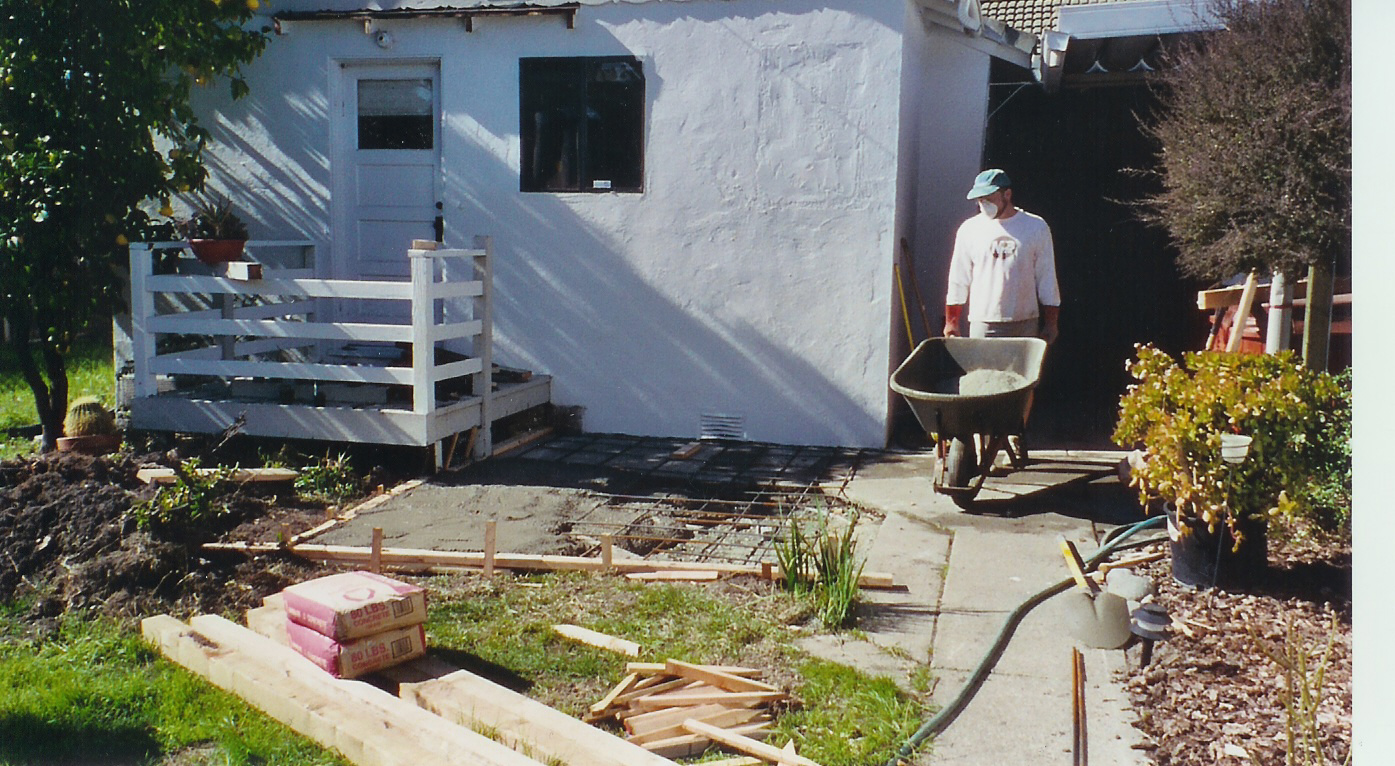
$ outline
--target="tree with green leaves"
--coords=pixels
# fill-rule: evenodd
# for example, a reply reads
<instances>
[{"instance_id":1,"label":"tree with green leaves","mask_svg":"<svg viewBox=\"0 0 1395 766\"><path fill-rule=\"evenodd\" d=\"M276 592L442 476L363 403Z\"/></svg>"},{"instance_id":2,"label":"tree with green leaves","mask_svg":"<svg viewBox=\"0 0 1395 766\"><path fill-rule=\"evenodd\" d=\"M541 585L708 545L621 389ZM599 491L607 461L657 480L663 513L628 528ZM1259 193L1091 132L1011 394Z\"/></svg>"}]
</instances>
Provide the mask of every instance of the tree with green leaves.
<instances>
[{"instance_id":1,"label":"tree with green leaves","mask_svg":"<svg viewBox=\"0 0 1395 766\"><path fill-rule=\"evenodd\" d=\"M260 2L253 0L0 0L0 315L8 322L12 347L35 399L45 449L51 449L61 434L68 393L65 358L77 338L118 309L128 241L168 234L171 195L201 187L206 175L201 159L208 132L199 126L189 102L192 89L227 79L234 99L248 92L239 67L256 57L266 44L266 30L245 28ZM159 206L157 217L142 209Z\"/></svg>"},{"instance_id":2,"label":"tree with green leaves","mask_svg":"<svg viewBox=\"0 0 1395 766\"><path fill-rule=\"evenodd\" d=\"M1289 284L1311 271L1308 331L1321 330L1321 355L1304 350L1309 363L1325 366L1327 317L1313 313L1323 300L1330 306L1332 272L1350 273L1351 207L1352 26L1350 0L1213 0L1226 29L1198 37L1173 52L1159 77L1160 108L1148 131L1159 143L1161 190L1144 202L1145 218L1165 227L1179 248L1178 265L1188 275L1217 280L1252 271L1281 274Z\"/></svg>"}]
</instances>

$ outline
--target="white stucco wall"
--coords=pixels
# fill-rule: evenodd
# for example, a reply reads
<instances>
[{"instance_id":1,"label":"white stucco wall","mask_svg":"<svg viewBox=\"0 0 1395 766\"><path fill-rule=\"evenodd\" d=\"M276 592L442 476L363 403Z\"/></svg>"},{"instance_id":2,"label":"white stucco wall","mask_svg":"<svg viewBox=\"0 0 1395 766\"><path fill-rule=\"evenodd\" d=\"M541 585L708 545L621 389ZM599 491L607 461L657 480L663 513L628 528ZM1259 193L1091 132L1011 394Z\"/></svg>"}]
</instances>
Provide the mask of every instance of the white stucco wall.
<instances>
[{"instance_id":1,"label":"white stucco wall","mask_svg":"<svg viewBox=\"0 0 1395 766\"><path fill-rule=\"evenodd\" d=\"M990 58L967 45L963 33L919 22L920 14L911 13L915 20L908 22L904 75L906 79L902 143L904 159L913 170L904 174L901 189L902 228L912 247L917 280L931 321L937 332L942 321L948 268L955 232L962 221L977 212L976 206L964 197L980 169L987 114Z\"/></svg>"},{"instance_id":2,"label":"white stucco wall","mask_svg":"<svg viewBox=\"0 0 1395 766\"><path fill-rule=\"evenodd\" d=\"M202 104L218 144L212 154L213 181L254 218L253 236L310 235L333 258L331 88L340 61L439 60L443 118L442 155L447 244L465 244L474 233L495 236L496 361L554 375L554 402L585 407L586 430L695 437L702 413L744 416L748 438L788 443L878 446L884 444L898 195L898 174L937 172L916 187L920 206L940 191L936 162L979 153L983 115L976 116L977 136L955 127L949 147L930 134L951 119L920 101L920 160L910 169L899 156L903 60L925 68L914 76L927 88L940 81L936 49L903 55L904 0L688 0L582 6L572 31L558 17L477 19L473 34L451 20L378 21L396 41L385 51L354 21L292 22L247 71L253 95L231 105L211 90ZM648 104L645 191L641 194L527 194L519 192L518 59L523 56L623 55L643 60ZM958 162L945 174L953 190L964 184ZM936 226L912 213L917 230Z\"/></svg>"}]
</instances>

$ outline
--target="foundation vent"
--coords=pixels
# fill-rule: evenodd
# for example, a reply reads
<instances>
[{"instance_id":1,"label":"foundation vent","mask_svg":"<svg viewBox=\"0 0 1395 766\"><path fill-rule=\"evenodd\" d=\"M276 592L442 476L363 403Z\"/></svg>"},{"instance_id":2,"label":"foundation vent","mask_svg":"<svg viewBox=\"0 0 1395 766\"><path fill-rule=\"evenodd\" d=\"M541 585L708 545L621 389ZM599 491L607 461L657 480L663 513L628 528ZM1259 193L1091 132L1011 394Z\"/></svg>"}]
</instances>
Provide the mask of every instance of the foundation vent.
<instances>
[{"instance_id":1,"label":"foundation vent","mask_svg":"<svg viewBox=\"0 0 1395 766\"><path fill-rule=\"evenodd\" d=\"M700 416L700 439L747 440L743 415L705 413Z\"/></svg>"}]
</instances>

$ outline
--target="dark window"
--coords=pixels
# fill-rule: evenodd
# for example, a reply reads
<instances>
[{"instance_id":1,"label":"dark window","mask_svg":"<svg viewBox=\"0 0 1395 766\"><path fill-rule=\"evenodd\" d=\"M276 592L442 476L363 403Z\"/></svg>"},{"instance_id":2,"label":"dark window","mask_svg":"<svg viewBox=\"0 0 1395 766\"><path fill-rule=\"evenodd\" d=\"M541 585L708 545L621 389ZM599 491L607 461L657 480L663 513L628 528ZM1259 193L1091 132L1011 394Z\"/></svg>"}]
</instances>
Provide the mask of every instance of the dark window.
<instances>
[{"instance_id":1,"label":"dark window","mask_svg":"<svg viewBox=\"0 0 1395 766\"><path fill-rule=\"evenodd\" d=\"M433 85L430 79L365 80L358 81L358 148L367 150L384 149L417 150L434 148L434 108Z\"/></svg>"},{"instance_id":2,"label":"dark window","mask_svg":"<svg viewBox=\"0 0 1395 766\"><path fill-rule=\"evenodd\" d=\"M635 57L590 57L586 58L525 58L520 60L521 189L526 192L549 191L643 191L643 167L644 79L641 64Z\"/></svg>"}]
</instances>

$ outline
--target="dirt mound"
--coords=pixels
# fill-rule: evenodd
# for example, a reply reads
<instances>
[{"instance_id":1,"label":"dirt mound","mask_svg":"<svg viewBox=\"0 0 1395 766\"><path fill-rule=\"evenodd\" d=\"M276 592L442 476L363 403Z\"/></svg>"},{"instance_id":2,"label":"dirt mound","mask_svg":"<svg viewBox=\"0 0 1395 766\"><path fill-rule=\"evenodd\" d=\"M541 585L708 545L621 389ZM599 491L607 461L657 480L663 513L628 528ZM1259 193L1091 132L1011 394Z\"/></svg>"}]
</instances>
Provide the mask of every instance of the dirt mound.
<instances>
[{"instance_id":1,"label":"dirt mound","mask_svg":"<svg viewBox=\"0 0 1395 766\"><path fill-rule=\"evenodd\" d=\"M155 612L221 611L256 605L262 597L300 578L306 566L293 559L262 561L254 568L241 556L209 556L199 546L254 518L264 518L272 502L235 490L227 498L227 510L202 524L152 525L142 529L131 512L132 505L154 492L135 477L140 466L159 462L160 456L96 458L66 453L53 453L0 465L0 601L20 600L29 604L29 618L42 621L72 610L95 609L117 617L132 618Z\"/></svg>"}]
</instances>

